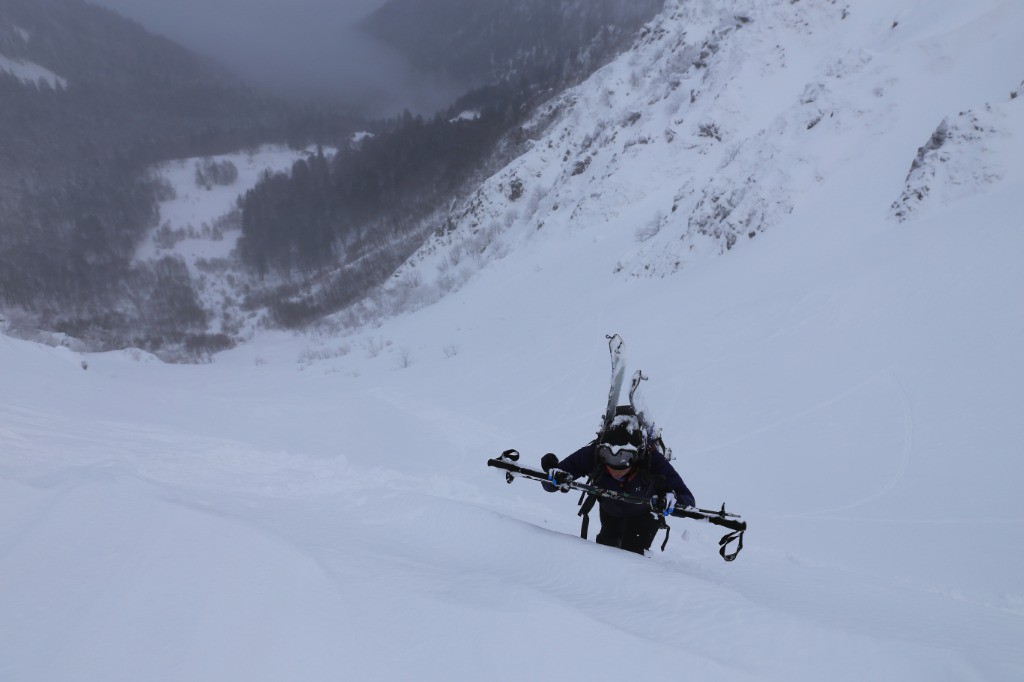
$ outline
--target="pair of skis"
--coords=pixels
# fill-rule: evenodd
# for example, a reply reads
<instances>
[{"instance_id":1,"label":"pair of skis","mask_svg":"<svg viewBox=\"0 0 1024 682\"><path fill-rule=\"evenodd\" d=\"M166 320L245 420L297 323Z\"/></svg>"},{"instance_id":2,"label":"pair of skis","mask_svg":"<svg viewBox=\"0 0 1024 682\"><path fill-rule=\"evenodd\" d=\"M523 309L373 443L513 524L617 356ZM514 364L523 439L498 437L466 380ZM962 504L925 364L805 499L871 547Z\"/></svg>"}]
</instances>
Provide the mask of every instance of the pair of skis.
<instances>
[{"instance_id":1,"label":"pair of skis","mask_svg":"<svg viewBox=\"0 0 1024 682\"><path fill-rule=\"evenodd\" d=\"M615 416L624 381L626 364L624 342L617 333L608 337L612 369L610 387L605 412L603 417L601 433L610 426ZM660 443L661 429L656 425L640 390L640 384L649 378L638 369L633 375L628 395L629 403L640 422L646 429L646 443ZM672 458L671 449L666 447L662 453L670 462Z\"/></svg>"},{"instance_id":2,"label":"pair of skis","mask_svg":"<svg viewBox=\"0 0 1024 682\"><path fill-rule=\"evenodd\" d=\"M737 515L726 512L724 503L720 511L714 511L688 507L676 508L669 514L674 517L700 520L731 530L719 540L719 554L727 561L733 561L742 549L746 523ZM625 377L625 350L623 338L616 334L608 337L612 368L609 393L601 427L602 432L610 426L615 416ZM638 369L632 377L629 400L634 412L647 430L647 443L660 442L660 429L655 424L639 389L641 382L648 378ZM500 457L488 460L488 466L505 470L507 483L511 484L516 476L543 482L550 481L547 472L528 468L517 464L519 453L514 450L506 450ZM651 499L605 489L592 484L572 481L566 484L571 488L601 498L616 500L634 504L651 506ZM671 449L665 448L665 458L671 460ZM736 544L735 551L727 552L734 540Z\"/></svg>"}]
</instances>

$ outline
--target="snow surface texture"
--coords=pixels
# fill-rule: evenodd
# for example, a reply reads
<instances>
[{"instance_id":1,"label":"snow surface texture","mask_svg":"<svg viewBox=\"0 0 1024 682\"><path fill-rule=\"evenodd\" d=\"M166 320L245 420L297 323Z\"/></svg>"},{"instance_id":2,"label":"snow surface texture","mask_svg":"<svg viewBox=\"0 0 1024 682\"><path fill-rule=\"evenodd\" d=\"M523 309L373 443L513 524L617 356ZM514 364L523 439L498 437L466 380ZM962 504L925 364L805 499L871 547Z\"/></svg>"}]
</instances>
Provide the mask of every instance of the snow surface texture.
<instances>
[{"instance_id":1,"label":"snow surface texture","mask_svg":"<svg viewBox=\"0 0 1024 682\"><path fill-rule=\"evenodd\" d=\"M1009 96L1020 87L1024 6L1016 2L786 2L670 4L633 51L557 102L532 150L486 184L455 227L423 250L400 279L427 290L438 277L460 277L460 288L432 305L342 337L265 334L203 366L166 365L139 351L84 355L0 336L0 680L647 679L657 677L727 680L1018 680L1024 678L1024 458L1024 275L1019 200L1024 182L1024 98ZM740 512L750 525L743 553L728 565L717 556L718 528L677 519L667 551L642 558L579 539L575 495L547 494L524 480L509 486L484 460L514 446L534 465L549 450L565 456L591 438L601 417L609 373L605 333L624 335L631 369L644 369L646 399L698 504ZM735 206L730 214L699 228L716 195ZM525 184L518 203L508 197L513 177Z\"/></svg>"}]
</instances>

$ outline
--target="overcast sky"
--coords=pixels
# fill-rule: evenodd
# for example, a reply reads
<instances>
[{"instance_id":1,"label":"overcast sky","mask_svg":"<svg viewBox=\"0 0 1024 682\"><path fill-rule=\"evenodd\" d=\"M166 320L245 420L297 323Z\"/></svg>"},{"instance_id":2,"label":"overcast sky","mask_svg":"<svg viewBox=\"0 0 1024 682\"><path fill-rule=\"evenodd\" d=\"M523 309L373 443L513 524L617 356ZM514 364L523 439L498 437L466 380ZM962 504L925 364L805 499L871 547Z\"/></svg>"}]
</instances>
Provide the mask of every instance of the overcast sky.
<instances>
[{"instance_id":1,"label":"overcast sky","mask_svg":"<svg viewBox=\"0 0 1024 682\"><path fill-rule=\"evenodd\" d=\"M162 34L198 52L209 55L253 83L295 93L328 96L367 107L373 115L396 112L406 107L427 114L451 102L457 92L450 84L424 83L422 77L414 76L398 55L353 29L352 25L387 0L90 0L136 20L152 32Z\"/></svg>"}]
</instances>

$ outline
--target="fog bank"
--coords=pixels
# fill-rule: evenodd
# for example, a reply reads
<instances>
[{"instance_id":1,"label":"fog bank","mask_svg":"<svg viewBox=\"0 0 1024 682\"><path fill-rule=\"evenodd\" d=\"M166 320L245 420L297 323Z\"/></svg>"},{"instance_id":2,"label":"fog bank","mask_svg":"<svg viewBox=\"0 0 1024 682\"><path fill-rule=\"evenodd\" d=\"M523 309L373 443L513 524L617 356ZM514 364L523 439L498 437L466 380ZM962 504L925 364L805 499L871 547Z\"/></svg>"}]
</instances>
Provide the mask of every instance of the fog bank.
<instances>
[{"instance_id":1,"label":"fog bank","mask_svg":"<svg viewBox=\"0 0 1024 682\"><path fill-rule=\"evenodd\" d=\"M383 0L188 0L166 3L159 0L93 0L141 24L149 31L163 35L198 53L211 57L250 83L289 95L329 99L352 106L371 116L390 115L407 108L418 113L429 113L447 105L462 90L457 84L422 78L397 52L358 31L353 25L386 1Z\"/></svg>"}]
</instances>

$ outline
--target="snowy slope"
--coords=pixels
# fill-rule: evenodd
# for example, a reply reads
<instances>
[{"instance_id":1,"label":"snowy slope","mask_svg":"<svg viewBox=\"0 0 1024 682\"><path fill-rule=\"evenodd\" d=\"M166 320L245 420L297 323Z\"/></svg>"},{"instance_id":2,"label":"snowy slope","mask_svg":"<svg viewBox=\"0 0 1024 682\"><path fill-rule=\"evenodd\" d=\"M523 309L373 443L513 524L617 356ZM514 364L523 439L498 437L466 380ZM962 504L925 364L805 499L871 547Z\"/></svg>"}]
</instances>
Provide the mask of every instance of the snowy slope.
<instances>
[{"instance_id":1,"label":"snowy slope","mask_svg":"<svg viewBox=\"0 0 1024 682\"><path fill-rule=\"evenodd\" d=\"M226 258L235 247L240 232L234 232L225 239L223 234L212 237L213 228L229 219L229 215L245 192L255 186L265 174L287 172L296 161L316 154L316 149L294 150L282 145L267 145L247 151L213 156L202 159L183 159L165 162L151 169L152 175L166 183L174 193L159 203L159 222L170 230L182 233L172 246L162 248L152 233L140 246L137 258L145 260L171 254L182 257L194 273L198 259ZM197 180L197 170L203 163L230 164L237 170L237 177L229 184L200 184ZM236 231L241 226L231 225Z\"/></svg>"},{"instance_id":2,"label":"snowy slope","mask_svg":"<svg viewBox=\"0 0 1024 682\"><path fill-rule=\"evenodd\" d=\"M668 3L668 11L650 25L634 51L546 106L532 126L534 148L489 181L453 218L458 226L423 249L418 279L447 288L472 276L480 264L501 257L521 243L545 239L547 232L582 231L599 238L611 233L627 240L614 253L611 269L638 276L663 276L745 244L821 196L826 185L857 179L853 189L860 202L888 204L897 198L916 151L944 121L985 117L988 129L969 140L966 163L977 164L979 177L945 177L947 187L957 184L956 198L979 192L1003 172L996 164L1012 164L1013 157L976 158L1000 140L1020 108L1009 94L1021 85L1020 50L1003 27L1020 25L1020 8L1013 2L941 3L908 1L880 6L876 3L799 2Z\"/></svg>"},{"instance_id":3,"label":"snowy slope","mask_svg":"<svg viewBox=\"0 0 1024 682\"><path fill-rule=\"evenodd\" d=\"M0 71L12 75L28 85L46 84L55 89L67 87L67 81L46 68L34 63L9 58L0 53Z\"/></svg>"},{"instance_id":4,"label":"snowy slope","mask_svg":"<svg viewBox=\"0 0 1024 682\"><path fill-rule=\"evenodd\" d=\"M68 84L67 80L44 67L33 62L12 58L0 53L0 73L5 73L18 79L25 84L39 87L45 85L55 89L65 89ZM11 25L6 37L8 41L28 43L32 40L32 34L25 29Z\"/></svg>"},{"instance_id":5,"label":"snowy slope","mask_svg":"<svg viewBox=\"0 0 1024 682\"><path fill-rule=\"evenodd\" d=\"M288 173L295 161L316 155L317 147L295 150L283 145L265 145L257 148L209 157L172 160L154 166L149 171L153 179L164 185L166 195L158 204L158 224L140 244L136 253L136 260L149 261L167 257L180 259L189 269L204 309L212 313L211 331L247 336L258 321L257 316L241 309L236 301L245 296L241 291L247 276L232 256L241 235L241 218L238 201L267 174ZM238 176L226 183L199 182L197 171L211 164L232 167ZM330 157L336 150L328 148L323 151Z\"/></svg>"},{"instance_id":6,"label":"snowy slope","mask_svg":"<svg viewBox=\"0 0 1024 682\"><path fill-rule=\"evenodd\" d=\"M452 231L427 245L396 280L393 295L435 304L344 335L267 334L205 366L166 365L138 351L83 355L0 337L0 679L11 680L607 679L658 676L731 680L1016 680L1024 676L1024 502L1021 497L1024 390L1024 242L1017 203L1024 181L1024 102L1009 93L1021 87L1023 8L1016 2L787 2L670 4L635 49L556 103L529 152L481 188ZM608 377L606 332L625 336L631 366L650 374L646 396L700 506L726 504L750 523L744 552L730 565L718 558L716 530L676 520L667 550L642 558L581 541L574 495L546 494L523 480L509 486L484 460L514 446L533 464L548 450L564 455L589 440L598 424Z\"/></svg>"}]
</instances>

